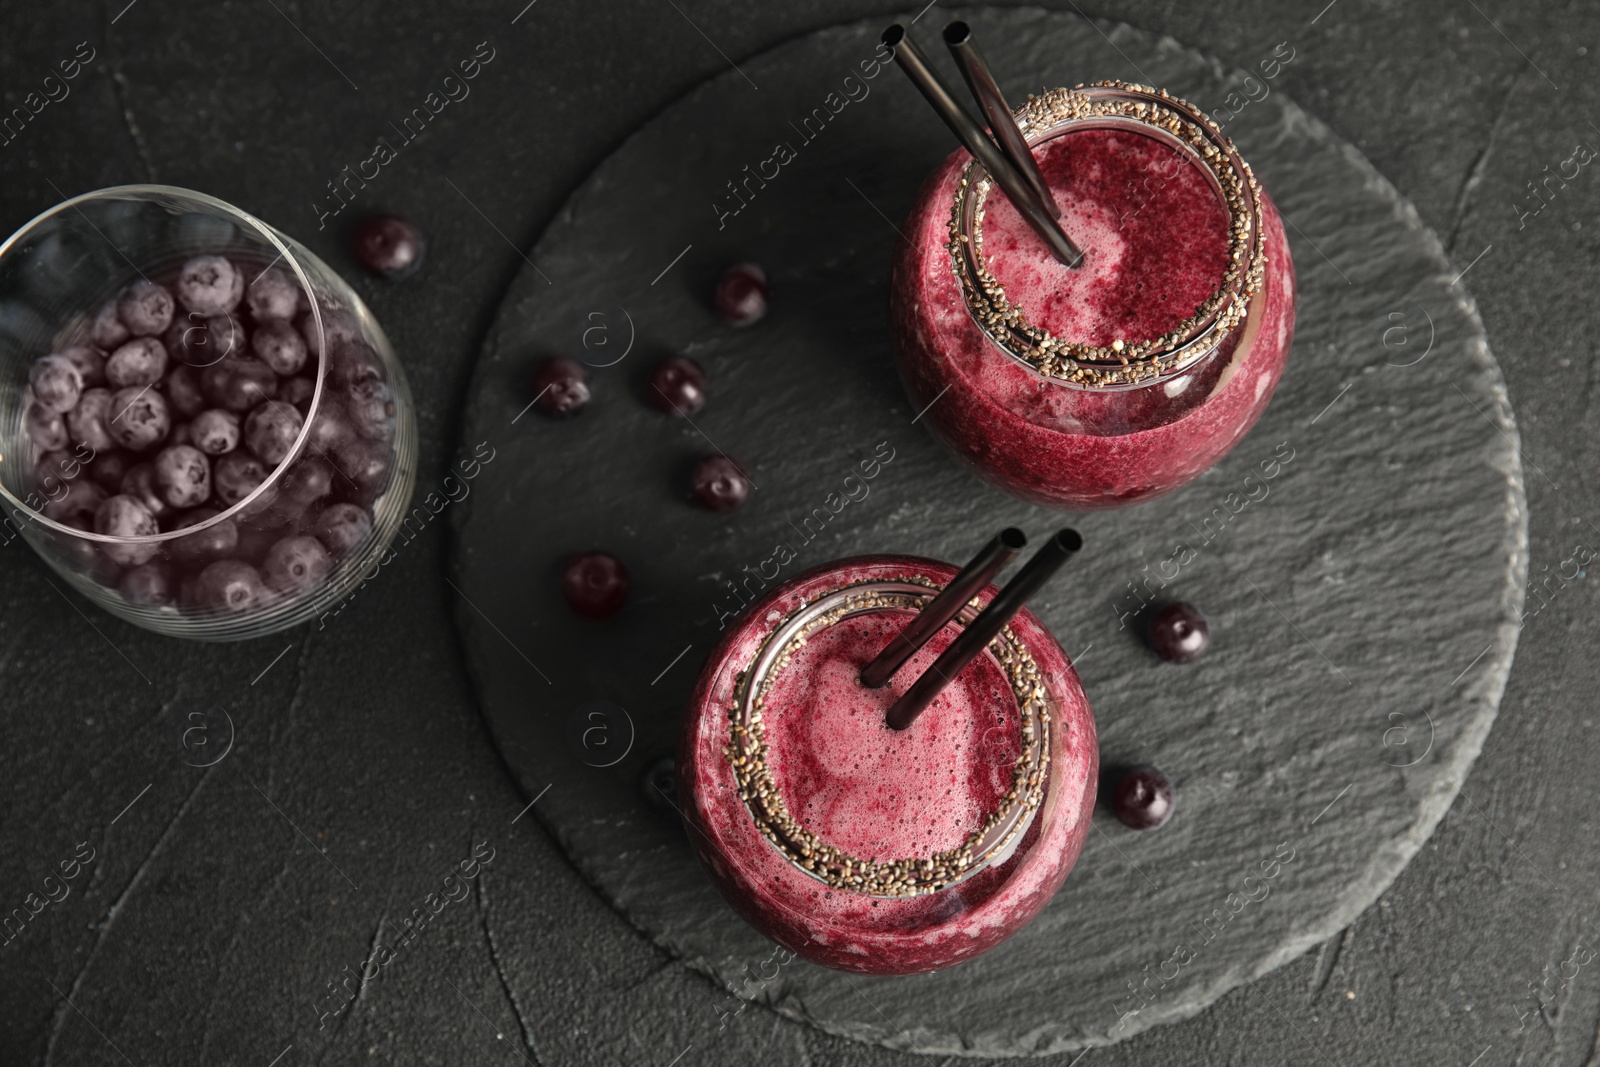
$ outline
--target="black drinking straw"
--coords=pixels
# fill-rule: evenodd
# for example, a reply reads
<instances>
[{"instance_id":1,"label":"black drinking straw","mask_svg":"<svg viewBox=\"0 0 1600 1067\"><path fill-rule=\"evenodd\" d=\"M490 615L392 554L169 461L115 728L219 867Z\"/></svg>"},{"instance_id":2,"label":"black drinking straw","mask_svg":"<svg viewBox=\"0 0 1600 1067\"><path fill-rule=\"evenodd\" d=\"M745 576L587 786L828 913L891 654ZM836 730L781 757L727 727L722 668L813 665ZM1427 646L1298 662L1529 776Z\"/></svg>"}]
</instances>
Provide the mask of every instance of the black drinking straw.
<instances>
[{"instance_id":1,"label":"black drinking straw","mask_svg":"<svg viewBox=\"0 0 1600 1067\"><path fill-rule=\"evenodd\" d=\"M1034 595L1082 545L1081 537L1073 529L1062 529L1039 550L886 713L886 724L897 731L907 729L933 700L999 633Z\"/></svg>"},{"instance_id":2,"label":"black drinking straw","mask_svg":"<svg viewBox=\"0 0 1600 1067\"><path fill-rule=\"evenodd\" d=\"M1015 121L1012 111L974 40L969 25L957 19L944 27L943 36L948 49L960 68L965 81L978 103L1001 150L1026 180L1037 198L1053 218L1060 219L1061 211L1039 168L1030 148Z\"/></svg>"},{"instance_id":3,"label":"black drinking straw","mask_svg":"<svg viewBox=\"0 0 1600 1067\"><path fill-rule=\"evenodd\" d=\"M999 532L890 642L862 672L860 678L865 686L875 689L887 684L900 667L936 633L941 629L1026 546L1027 538L1022 530L1009 526Z\"/></svg>"},{"instance_id":4,"label":"black drinking straw","mask_svg":"<svg viewBox=\"0 0 1600 1067\"><path fill-rule=\"evenodd\" d=\"M1063 231L1057 221L1033 192L1026 179L995 145L981 127L957 101L941 77L931 68L922 52L901 26L897 24L888 28L883 35L883 43L890 48L898 64L960 141L999 185L1022 216L1046 244L1054 258L1066 266L1075 268L1081 263L1083 254Z\"/></svg>"}]
</instances>

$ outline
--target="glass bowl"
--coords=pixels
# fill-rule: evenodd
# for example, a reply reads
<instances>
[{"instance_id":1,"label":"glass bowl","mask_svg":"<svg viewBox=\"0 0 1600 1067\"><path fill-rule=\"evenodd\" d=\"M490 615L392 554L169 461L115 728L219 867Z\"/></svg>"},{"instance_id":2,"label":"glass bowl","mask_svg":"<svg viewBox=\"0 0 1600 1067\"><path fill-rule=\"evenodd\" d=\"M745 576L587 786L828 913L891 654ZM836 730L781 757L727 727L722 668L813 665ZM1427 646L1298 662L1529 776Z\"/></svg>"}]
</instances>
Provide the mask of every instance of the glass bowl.
<instances>
[{"instance_id":1,"label":"glass bowl","mask_svg":"<svg viewBox=\"0 0 1600 1067\"><path fill-rule=\"evenodd\" d=\"M410 502L417 451L415 415L402 368L379 325L348 283L299 243L238 208L202 193L154 184L101 189L69 199L34 218L0 246L0 546L26 541L70 586L114 615L156 632L202 640L238 640L269 634L319 617L376 572Z\"/></svg>"}]
</instances>

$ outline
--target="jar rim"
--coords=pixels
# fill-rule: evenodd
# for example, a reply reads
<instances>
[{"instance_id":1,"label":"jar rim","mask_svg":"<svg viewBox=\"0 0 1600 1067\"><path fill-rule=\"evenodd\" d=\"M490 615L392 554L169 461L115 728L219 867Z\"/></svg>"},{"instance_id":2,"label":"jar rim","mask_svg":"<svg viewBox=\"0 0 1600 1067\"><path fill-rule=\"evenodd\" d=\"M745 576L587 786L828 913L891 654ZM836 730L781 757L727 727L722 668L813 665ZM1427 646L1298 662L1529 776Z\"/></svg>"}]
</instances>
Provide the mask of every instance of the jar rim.
<instances>
[{"instance_id":1,"label":"jar rim","mask_svg":"<svg viewBox=\"0 0 1600 1067\"><path fill-rule=\"evenodd\" d=\"M789 613L765 639L740 676L729 712L729 740L724 752L738 782L740 796L760 832L796 869L833 888L875 896L900 898L936 892L967 879L1011 856L1032 823L1047 789L1053 725L1043 672L1019 636L1008 625L985 650L1006 674L1017 699L1022 746L1014 765L1011 786L997 809L956 848L929 856L904 857L882 862L850 856L804 828L790 814L767 764L762 715L764 698L795 646L817 631L861 614L925 607L942 586L920 575L911 574L896 578L871 579L824 591ZM954 620L968 625L980 610L976 597ZM997 642L1004 654L994 655Z\"/></svg>"},{"instance_id":2,"label":"jar rim","mask_svg":"<svg viewBox=\"0 0 1600 1067\"><path fill-rule=\"evenodd\" d=\"M1194 314L1160 337L1129 344L1119 340L1106 347L1062 340L1028 320L984 262L982 247L982 210L994 182L976 159L961 171L953 198L947 249L969 314L991 343L1009 357L1052 384L1108 391L1145 387L1179 376L1213 351L1244 317L1264 275L1265 255L1260 188L1250 167L1230 141L1203 111L1163 90L1119 81L1106 81L1032 96L1014 112L1020 130L1031 146L1076 129L1103 128L1132 129L1167 143L1203 171L1229 210L1229 260L1221 283Z\"/></svg>"},{"instance_id":3,"label":"jar rim","mask_svg":"<svg viewBox=\"0 0 1600 1067\"><path fill-rule=\"evenodd\" d=\"M294 241L254 215L223 200L195 190L161 184L139 183L100 188L66 199L28 220L0 244L0 259L46 223L69 210L80 210L81 204L115 200L148 201L189 201L253 230L279 252L279 259L289 266L305 291L317 337L317 372L314 390L300 431L287 454L298 457L306 443L323 398L330 354L319 301L299 256L290 246ZM242 515L258 499L274 488L291 464L286 460L277 464L261 484L234 504L203 521L187 527L151 535L117 536L81 529L53 519L21 500L0 481L0 497L6 501L10 515L72 538L108 544L157 544L192 535Z\"/></svg>"}]
</instances>

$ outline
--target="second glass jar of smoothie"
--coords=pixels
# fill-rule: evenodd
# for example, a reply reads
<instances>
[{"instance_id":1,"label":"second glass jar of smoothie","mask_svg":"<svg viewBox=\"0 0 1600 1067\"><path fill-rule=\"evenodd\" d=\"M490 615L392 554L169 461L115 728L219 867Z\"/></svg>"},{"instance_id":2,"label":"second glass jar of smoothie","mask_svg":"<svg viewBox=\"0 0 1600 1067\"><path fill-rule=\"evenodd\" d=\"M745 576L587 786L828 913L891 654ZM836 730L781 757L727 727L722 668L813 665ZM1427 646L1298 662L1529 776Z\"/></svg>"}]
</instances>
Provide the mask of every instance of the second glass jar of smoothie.
<instances>
[{"instance_id":1,"label":"second glass jar of smoothie","mask_svg":"<svg viewBox=\"0 0 1600 1067\"><path fill-rule=\"evenodd\" d=\"M899 366L913 403L943 442L987 480L1028 501L1059 508L1105 508L1137 503L1176 489L1209 468L1243 437L1269 402L1290 348L1295 314L1295 277L1281 218L1236 149L1198 109L1163 92L1116 82L1031 97L1015 116L1062 211L1061 226L1086 253L1077 269L1059 264L971 156L959 149L929 178L910 211L891 286L891 311Z\"/></svg>"},{"instance_id":2,"label":"second glass jar of smoothie","mask_svg":"<svg viewBox=\"0 0 1600 1067\"><path fill-rule=\"evenodd\" d=\"M949 564L905 555L848 558L797 577L749 607L709 659L689 708L678 761L679 791L693 844L724 896L749 923L787 949L827 967L867 974L908 974L940 969L986 952L1025 926L1049 901L1074 864L1089 828L1097 779L1098 753L1094 720L1075 673L1056 640L1032 613L1023 609L903 732L888 728L884 713L977 614L971 604L909 660L883 689L865 688L859 674L958 570ZM995 593L992 585L976 598L985 604Z\"/></svg>"}]
</instances>

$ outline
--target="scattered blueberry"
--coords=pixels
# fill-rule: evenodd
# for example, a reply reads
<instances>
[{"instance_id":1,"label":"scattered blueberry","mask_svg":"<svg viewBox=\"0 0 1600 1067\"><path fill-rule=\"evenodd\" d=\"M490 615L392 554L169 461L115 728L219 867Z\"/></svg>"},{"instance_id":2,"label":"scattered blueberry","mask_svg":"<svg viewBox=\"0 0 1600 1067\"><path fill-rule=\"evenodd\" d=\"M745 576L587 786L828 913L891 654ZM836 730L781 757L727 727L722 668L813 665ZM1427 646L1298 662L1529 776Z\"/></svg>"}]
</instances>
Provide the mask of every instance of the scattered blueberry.
<instances>
[{"instance_id":1,"label":"scattered blueberry","mask_svg":"<svg viewBox=\"0 0 1600 1067\"><path fill-rule=\"evenodd\" d=\"M192 258L182 266L176 285L177 296L187 311L208 317L225 314L237 307L243 294L245 280L241 272L227 259L219 255L209 254Z\"/></svg>"},{"instance_id":2,"label":"scattered blueberry","mask_svg":"<svg viewBox=\"0 0 1600 1067\"><path fill-rule=\"evenodd\" d=\"M714 295L714 308L717 315L728 324L737 327L749 326L763 317L767 310L769 291L766 275L759 266L751 263L741 263L727 269L717 283Z\"/></svg>"},{"instance_id":3,"label":"scattered blueberry","mask_svg":"<svg viewBox=\"0 0 1600 1067\"><path fill-rule=\"evenodd\" d=\"M174 299L166 287L141 279L124 289L117 302L117 313L123 326L134 336L156 337L165 332L171 324L175 309ZM109 349L113 345L101 345Z\"/></svg>"},{"instance_id":4,"label":"scattered blueberry","mask_svg":"<svg viewBox=\"0 0 1600 1067\"><path fill-rule=\"evenodd\" d=\"M351 254L360 265L374 274L392 280L406 277L419 268L425 254L425 241L419 229L407 220L391 215L375 215L365 219L355 228L351 243Z\"/></svg>"},{"instance_id":5,"label":"scattered blueberry","mask_svg":"<svg viewBox=\"0 0 1600 1067\"><path fill-rule=\"evenodd\" d=\"M173 508L191 508L203 503L211 496L211 474L210 463L205 453L191 445L176 445L167 447L157 454L153 462L156 484L164 500Z\"/></svg>"},{"instance_id":6,"label":"scattered blueberry","mask_svg":"<svg viewBox=\"0 0 1600 1067\"><path fill-rule=\"evenodd\" d=\"M1206 617L1194 606L1185 602L1175 602L1160 609L1151 619L1146 637L1152 649L1165 660L1175 663L1191 662L1205 651L1209 643L1209 627Z\"/></svg>"},{"instance_id":7,"label":"scattered blueberry","mask_svg":"<svg viewBox=\"0 0 1600 1067\"><path fill-rule=\"evenodd\" d=\"M707 378L699 364L685 357L671 356L660 361L651 372L648 385L648 398L650 403L663 413L685 417L697 413L706 403Z\"/></svg>"},{"instance_id":8,"label":"scattered blueberry","mask_svg":"<svg viewBox=\"0 0 1600 1067\"><path fill-rule=\"evenodd\" d=\"M535 396L534 404L543 414L559 418L574 415L590 401L587 369L580 362L564 357L549 357L540 361L534 371L532 385Z\"/></svg>"},{"instance_id":9,"label":"scattered blueberry","mask_svg":"<svg viewBox=\"0 0 1600 1067\"><path fill-rule=\"evenodd\" d=\"M30 372L30 381L35 397L40 404L55 412L63 414L72 410L78 402L85 385L84 374L73 361L61 354L49 354L35 361Z\"/></svg>"},{"instance_id":10,"label":"scattered blueberry","mask_svg":"<svg viewBox=\"0 0 1600 1067\"><path fill-rule=\"evenodd\" d=\"M747 500L752 487L750 480L733 460L723 455L714 455L703 458L693 473L691 484L693 499L701 506L713 512L726 513L737 509Z\"/></svg>"},{"instance_id":11,"label":"scattered blueberry","mask_svg":"<svg viewBox=\"0 0 1600 1067\"><path fill-rule=\"evenodd\" d=\"M1146 830L1159 828L1169 820L1173 811L1174 795L1171 781L1154 767L1140 766L1125 772L1113 785L1111 796L1112 809L1118 820L1133 829Z\"/></svg>"},{"instance_id":12,"label":"scattered blueberry","mask_svg":"<svg viewBox=\"0 0 1600 1067\"><path fill-rule=\"evenodd\" d=\"M603 619L615 614L622 606L629 591L629 577L627 567L615 556L600 551L571 556L567 561L562 572L562 585L568 603L577 614L592 619Z\"/></svg>"},{"instance_id":13,"label":"scattered blueberry","mask_svg":"<svg viewBox=\"0 0 1600 1067\"><path fill-rule=\"evenodd\" d=\"M210 455L220 455L232 451L239 445L241 438L241 427L239 418L233 412L221 409L209 409L196 415L189 427L192 444L201 451Z\"/></svg>"}]
</instances>

